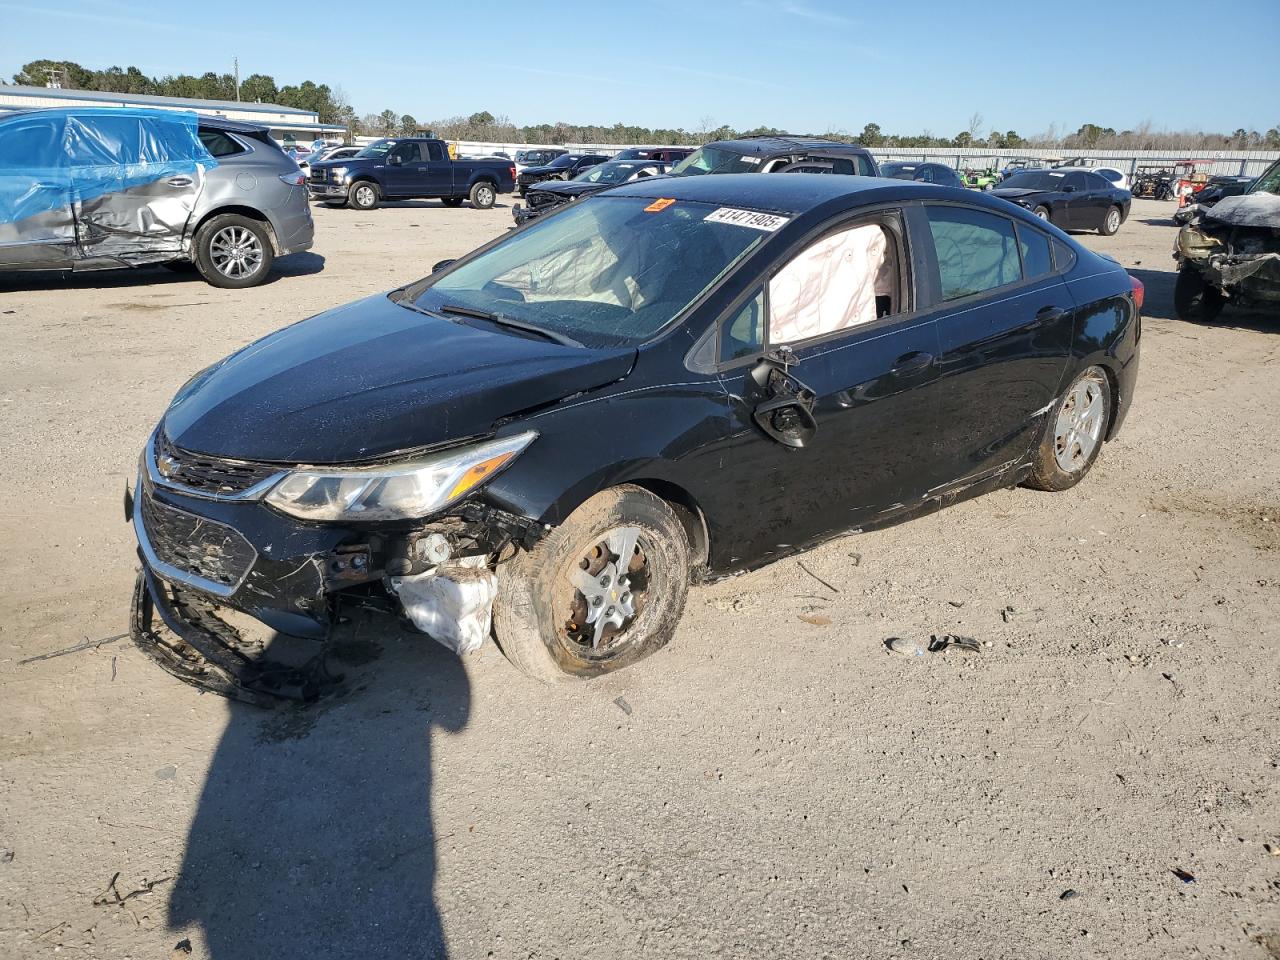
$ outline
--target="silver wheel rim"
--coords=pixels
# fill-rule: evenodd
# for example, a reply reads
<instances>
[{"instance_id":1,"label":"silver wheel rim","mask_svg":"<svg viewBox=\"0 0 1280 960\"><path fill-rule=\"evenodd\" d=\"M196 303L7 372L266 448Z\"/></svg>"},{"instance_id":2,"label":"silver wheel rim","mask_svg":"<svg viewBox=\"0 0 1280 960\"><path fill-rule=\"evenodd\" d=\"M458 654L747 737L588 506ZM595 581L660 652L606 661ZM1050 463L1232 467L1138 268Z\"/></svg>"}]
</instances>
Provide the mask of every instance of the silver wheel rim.
<instances>
[{"instance_id":1,"label":"silver wheel rim","mask_svg":"<svg viewBox=\"0 0 1280 960\"><path fill-rule=\"evenodd\" d=\"M1048 211L1044 209L1039 209L1035 211L1035 216L1043 220L1048 220L1049 216Z\"/></svg>"},{"instance_id":2,"label":"silver wheel rim","mask_svg":"<svg viewBox=\"0 0 1280 960\"><path fill-rule=\"evenodd\" d=\"M487 206L493 202L493 193L491 189L487 187L482 187L477 190L477 200L481 206Z\"/></svg>"},{"instance_id":3,"label":"silver wheel rim","mask_svg":"<svg viewBox=\"0 0 1280 960\"><path fill-rule=\"evenodd\" d=\"M373 189L366 186L358 187L355 194L357 203L362 206L370 206L373 204L375 197Z\"/></svg>"},{"instance_id":4,"label":"silver wheel rim","mask_svg":"<svg viewBox=\"0 0 1280 960\"><path fill-rule=\"evenodd\" d=\"M261 241L254 232L243 226L226 226L215 233L210 243L210 258L213 265L219 273L230 279L244 279L256 273L262 266L264 255Z\"/></svg>"},{"instance_id":5,"label":"silver wheel rim","mask_svg":"<svg viewBox=\"0 0 1280 960\"><path fill-rule=\"evenodd\" d=\"M583 634L591 634L591 653L598 652L608 630L612 629L608 645L615 645L634 622L639 611L634 583L641 529L635 526L611 528L599 541L597 551L608 548L598 569L583 568L578 562L568 570L567 578L584 602ZM588 563L589 558L584 558L582 563Z\"/></svg>"},{"instance_id":6,"label":"silver wheel rim","mask_svg":"<svg viewBox=\"0 0 1280 960\"><path fill-rule=\"evenodd\" d=\"M1107 214L1106 224L1108 231L1113 233L1118 230L1120 223L1120 216L1118 211L1113 209Z\"/></svg>"},{"instance_id":7,"label":"silver wheel rim","mask_svg":"<svg viewBox=\"0 0 1280 960\"><path fill-rule=\"evenodd\" d=\"M1073 385L1060 406L1055 427L1055 458L1060 469L1066 473L1078 473L1087 466L1100 441L1104 424L1106 380L1100 372L1090 371Z\"/></svg>"}]
</instances>

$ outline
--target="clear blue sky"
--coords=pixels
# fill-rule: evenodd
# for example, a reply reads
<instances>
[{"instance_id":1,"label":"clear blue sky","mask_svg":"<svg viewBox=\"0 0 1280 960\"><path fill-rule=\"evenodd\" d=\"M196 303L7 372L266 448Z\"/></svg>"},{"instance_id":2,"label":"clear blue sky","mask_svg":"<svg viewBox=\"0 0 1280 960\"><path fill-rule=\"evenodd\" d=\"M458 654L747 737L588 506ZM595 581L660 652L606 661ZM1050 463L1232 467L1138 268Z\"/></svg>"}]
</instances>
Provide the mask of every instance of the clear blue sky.
<instances>
[{"instance_id":1,"label":"clear blue sky","mask_svg":"<svg viewBox=\"0 0 1280 960\"><path fill-rule=\"evenodd\" d=\"M1072 131L1085 121L1124 130L1149 119L1159 129L1264 130L1280 124L1280 0L1235 0L1224 7L1200 0L1063 0L1049 5L1033 0L891 0L874 4L832 0L553 0L450 2L387 0L379 3L267 2L254 6L180 5L108 0L0 2L4 25L0 70L7 81L23 63L38 58L72 59L92 68L137 65L146 74L229 72L233 55L240 58L241 74L271 74L279 85L311 79L341 88L360 114L390 109L426 120L487 110L521 123L566 121L697 128L704 117L739 128L770 125L798 132L857 131L872 120L888 132L956 135L976 110L990 126L1028 136L1055 125ZM1193 38L1194 26L1206 20L1213 24L1205 41Z\"/></svg>"}]
</instances>

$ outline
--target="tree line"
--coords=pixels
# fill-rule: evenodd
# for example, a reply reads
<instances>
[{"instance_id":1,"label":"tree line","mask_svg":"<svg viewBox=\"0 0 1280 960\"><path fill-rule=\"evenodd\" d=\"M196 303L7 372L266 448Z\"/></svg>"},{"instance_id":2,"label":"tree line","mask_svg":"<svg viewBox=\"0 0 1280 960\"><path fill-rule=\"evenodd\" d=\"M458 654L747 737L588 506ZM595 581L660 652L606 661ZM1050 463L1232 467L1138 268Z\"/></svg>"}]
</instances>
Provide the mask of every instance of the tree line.
<instances>
[{"instance_id":1,"label":"tree line","mask_svg":"<svg viewBox=\"0 0 1280 960\"><path fill-rule=\"evenodd\" d=\"M779 135L785 131L767 126L738 130L704 117L692 128L654 128L618 123L610 125L555 123L516 125L506 116L484 111L426 121L390 109L358 116L340 88L307 80L295 85L279 86L271 76L254 73L239 82L239 100L279 104L317 113L321 123L343 125L350 137L405 135L428 131L447 140L557 144L572 143L693 145L740 136ZM926 130L917 134L886 134L878 123L867 123L859 133L832 129L811 135L878 148L966 147L1000 149L1037 148L1048 150L1097 149L1181 150L1186 149L1280 149L1280 123L1264 132L1240 128L1230 133L1157 130L1149 121L1124 131L1087 122L1071 133L1052 125L1048 130L1025 138L1013 130L998 131L975 112L965 128L953 136L937 136ZM70 61L34 60L13 77L13 83L42 87L53 78L67 88L203 99L237 100L235 76L226 74L147 76L135 66L92 70Z\"/></svg>"}]
</instances>

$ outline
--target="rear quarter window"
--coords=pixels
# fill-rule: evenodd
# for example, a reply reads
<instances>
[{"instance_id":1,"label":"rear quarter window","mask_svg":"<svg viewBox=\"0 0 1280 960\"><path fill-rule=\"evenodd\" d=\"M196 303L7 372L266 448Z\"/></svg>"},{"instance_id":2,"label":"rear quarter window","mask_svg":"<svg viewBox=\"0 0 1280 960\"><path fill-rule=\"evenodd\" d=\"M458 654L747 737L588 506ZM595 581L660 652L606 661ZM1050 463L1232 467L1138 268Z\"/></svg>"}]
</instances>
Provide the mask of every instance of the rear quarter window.
<instances>
[{"instance_id":1,"label":"rear quarter window","mask_svg":"<svg viewBox=\"0 0 1280 960\"><path fill-rule=\"evenodd\" d=\"M1017 230L1022 255L1023 271L1026 279L1032 279L1052 273L1054 268L1050 241L1048 237L1034 228L1019 224Z\"/></svg>"},{"instance_id":2,"label":"rear quarter window","mask_svg":"<svg viewBox=\"0 0 1280 960\"><path fill-rule=\"evenodd\" d=\"M198 135L201 142L213 157L220 158L246 152L245 148L236 140L224 131L201 127L198 131Z\"/></svg>"}]
</instances>

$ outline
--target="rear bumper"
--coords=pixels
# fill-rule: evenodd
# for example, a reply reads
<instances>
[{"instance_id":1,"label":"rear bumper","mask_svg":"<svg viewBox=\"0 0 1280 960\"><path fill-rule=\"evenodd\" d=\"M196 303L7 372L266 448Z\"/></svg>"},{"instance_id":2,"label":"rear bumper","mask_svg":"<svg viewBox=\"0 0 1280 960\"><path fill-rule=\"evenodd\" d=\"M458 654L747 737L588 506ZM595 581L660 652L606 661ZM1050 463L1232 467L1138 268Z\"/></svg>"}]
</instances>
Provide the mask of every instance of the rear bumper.
<instances>
[{"instance_id":1,"label":"rear bumper","mask_svg":"<svg viewBox=\"0 0 1280 960\"><path fill-rule=\"evenodd\" d=\"M282 256L303 251L312 247L314 239L314 224L306 192L299 187L292 187L287 201L278 208L273 209L272 225L274 229L278 248L277 253Z\"/></svg>"}]
</instances>

